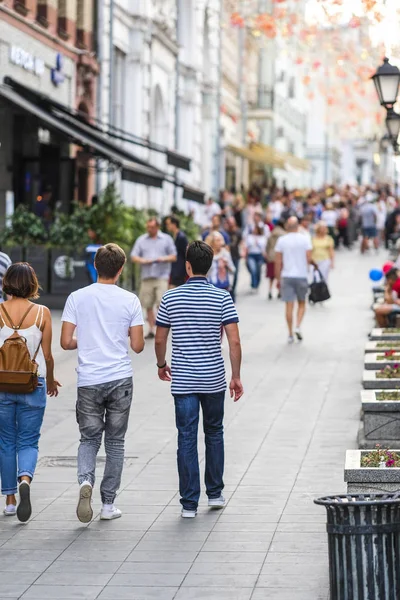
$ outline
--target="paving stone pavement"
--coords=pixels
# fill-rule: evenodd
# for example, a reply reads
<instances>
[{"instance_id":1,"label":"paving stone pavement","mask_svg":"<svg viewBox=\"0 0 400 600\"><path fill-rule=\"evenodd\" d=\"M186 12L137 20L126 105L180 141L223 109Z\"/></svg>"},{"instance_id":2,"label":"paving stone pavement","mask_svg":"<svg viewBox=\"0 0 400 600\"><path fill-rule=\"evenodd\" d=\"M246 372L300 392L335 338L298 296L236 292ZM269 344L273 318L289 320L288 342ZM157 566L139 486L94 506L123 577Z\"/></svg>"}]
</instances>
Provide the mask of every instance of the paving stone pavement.
<instances>
[{"instance_id":1,"label":"paving stone pavement","mask_svg":"<svg viewBox=\"0 0 400 600\"><path fill-rule=\"evenodd\" d=\"M123 512L122 520L99 522L100 500L95 490L95 521L84 527L75 517L77 490L75 478L78 435L75 419L75 355L58 349L59 313L55 318L55 344L56 371L64 386L58 399L49 399L40 446L40 462L33 486L33 519L24 526L12 518L0 517L0 600L21 599L98 600L326 600L328 596L328 571L324 508L313 505L313 499L321 494L345 492L343 474L345 449L355 448L360 412L359 395L366 335L371 326L369 269L383 264L385 254L361 257L357 252L341 251L331 278L332 300L323 306L309 308L304 327L305 342L287 347L282 303L267 301L265 284L257 297L247 294L248 276L243 266L238 304L244 353L243 376L245 396L237 405L226 399L226 509L216 512L208 511L204 494L196 520L181 520L176 471L176 437L172 399L167 385L157 380L152 344L135 361L135 396L126 446L126 464L118 504Z\"/></svg>"}]
</instances>

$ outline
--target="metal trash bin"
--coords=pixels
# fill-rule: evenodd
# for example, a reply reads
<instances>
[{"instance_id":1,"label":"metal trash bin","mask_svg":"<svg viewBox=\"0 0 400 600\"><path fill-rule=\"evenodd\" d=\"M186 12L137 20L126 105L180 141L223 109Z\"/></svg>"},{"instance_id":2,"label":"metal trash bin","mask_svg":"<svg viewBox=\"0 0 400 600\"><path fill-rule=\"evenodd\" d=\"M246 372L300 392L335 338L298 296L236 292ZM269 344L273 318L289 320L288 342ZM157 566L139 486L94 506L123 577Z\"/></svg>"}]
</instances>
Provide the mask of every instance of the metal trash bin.
<instances>
[{"instance_id":1,"label":"metal trash bin","mask_svg":"<svg viewBox=\"0 0 400 600\"><path fill-rule=\"evenodd\" d=\"M322 505L327 509L327 522L330 580L330 600L400 600L400 493L395 494L365 494L328 496L314 500L315 504Z\"/></svg>"}]
</instances>

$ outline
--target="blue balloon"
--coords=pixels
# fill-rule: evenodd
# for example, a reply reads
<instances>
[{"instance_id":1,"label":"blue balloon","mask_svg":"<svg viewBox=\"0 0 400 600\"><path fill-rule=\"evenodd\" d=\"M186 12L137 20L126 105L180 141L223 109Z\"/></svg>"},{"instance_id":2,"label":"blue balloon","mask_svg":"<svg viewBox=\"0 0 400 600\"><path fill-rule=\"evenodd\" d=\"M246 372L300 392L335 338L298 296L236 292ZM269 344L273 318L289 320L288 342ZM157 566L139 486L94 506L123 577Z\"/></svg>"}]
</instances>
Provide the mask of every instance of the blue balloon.
<instances>
[{"instance_id":1,"label":"blue balloon","mask_svg":"<svg viewBox=\"0 0 400 600\"><path fill-rule=\"evenodd\" d=\"M383 276L383 271L379 269L373 269L369 272L369 276L372 281L376 282L381 280Z\"/></svg>"}]
</instances>

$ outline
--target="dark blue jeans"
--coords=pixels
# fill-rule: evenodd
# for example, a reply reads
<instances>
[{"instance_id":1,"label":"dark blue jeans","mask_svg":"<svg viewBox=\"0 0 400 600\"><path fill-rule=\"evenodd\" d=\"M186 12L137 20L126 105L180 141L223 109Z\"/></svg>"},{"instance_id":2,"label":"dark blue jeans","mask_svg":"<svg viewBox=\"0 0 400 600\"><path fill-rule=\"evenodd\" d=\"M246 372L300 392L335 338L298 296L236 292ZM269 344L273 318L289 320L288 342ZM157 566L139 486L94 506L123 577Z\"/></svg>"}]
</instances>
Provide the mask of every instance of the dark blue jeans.
<instances>
[{"instance_id":1,"label":"dark blue jeans","mask_svg":"<svg viewBox=\"0 0 400 600\"><path fill-rule=\"evenodd\" d=\"M256 289L259 287L261 279L261 270L264 263L264 258L262 254L249 254L247 258L247 262L246 264L251 276L251 285L252 289Z\"/></svg>"},{"instance_id":2,"label":"dark blue jeans","mask_svg":"<svg viewBox=\"0 0 400 600\"><path fill-rule=\"evenodd\" d=\"M208 498L218 498L223 490L224 452L223 425L225 392L206 394L174 395L175 405L176 424L178 431L178 446L177 457L179 477L179 486L182 506L188 510L197 510L200 494L200 477L197 442L200 406L201 405L203 413L203 425L206 449L205 480L206 491Z\"/></svg>"}]
</instances>

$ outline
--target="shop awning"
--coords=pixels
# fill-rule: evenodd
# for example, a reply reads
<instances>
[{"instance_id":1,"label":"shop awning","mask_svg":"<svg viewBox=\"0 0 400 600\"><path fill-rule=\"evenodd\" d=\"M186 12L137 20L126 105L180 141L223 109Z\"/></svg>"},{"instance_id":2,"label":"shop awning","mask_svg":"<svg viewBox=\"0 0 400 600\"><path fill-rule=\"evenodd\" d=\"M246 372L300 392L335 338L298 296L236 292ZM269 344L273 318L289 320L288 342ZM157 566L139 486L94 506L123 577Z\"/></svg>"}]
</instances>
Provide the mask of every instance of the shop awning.
<instances>
[{"instance_id":1,"label":"shop awning","mask_svg":"<svg viewBox=\"0 0 400 600\"><path fill-rule=\"evenodd\" d=\"M164 173L151 167L135 161L124 152L120 152L116 149L111 148L106 139L102 140L86 133L79 127L72 123L66 123L52 115L48 112L22 96L7 86L0 85L0 96L21 109L35 116L48 127L64 135L73 142L88 149L90 152L115 164L122 168L122 177L127 180L155 187L162 187L164 181L166 177Z\"/></svg>"},{"instance_id":2,"label":"shop awning","mask_svg":"<svg viewBox=\"0 0 400 600\"><path fill-rule=\"evenodd\" d=\"M120 129L109 123L103 123L96 119L91 118L91 122L87 121L87 115L79 110L75 110L54 100L48 96L31 89L25 86L9 77L5 77L4 82L11 87L18 93L38 105L52 113L56 113L59 118L66 120L70 120L77 125L81 124L85 124L89 132L109 141L115 147L120 148L114 140L124 141L139 146L144 147L152 151L165 154L168 164L177 168L189 171L191 170L191 159L175 151Z\"/></svg>"},{"instance_id":3,"label":"shop awning","mask_svg":"<svg viewBox=\"0 0 400 600\"><path fill-rule=\"evenodd\" d=\"M257 152L265 152L269 155L273 152L274 159L285 166L285 164L297 170L308 171L311 169L309 161L297 157L293 154L279 151L269 146L260 143L256 143L251 145L251 149ZM283 167L279 167L277 164L278 168L282 168Z\"/></svg>"},{"instance_id":4,"label":"shop awning","mask_svg":"<svg viewBox=\"0 0 400 600\"><path fill-rule=\"evenodd\" d=\"M121 177L125 180L153 187L162 187L164 181L183 189L183 198L192 200L204 204L204 192L188 186L177 178L156 168L130 151L119 145L98 127L76 115L65 106L53 101L48 97L22 85L8 77L4 79L5 85L0 85L0 96L26 111L34 115L48 127L64 135L72 142L83 147L94 155L105 159L121 168ZM186 169L190 167L190 160L176 152L164 149L167 155L167 162L173 166Z\"/></svg>"},{"instance_id":5,"label":"shop awning","mask_svg":"<svg viewBox=\"0 0 400 600\"><path fill-rule=\"evenodd\" d=\"M256 144L252 144L249 148L243 147L239 147L232 145L227 145L226 150L236 155L255 163L278 168L285 168L285 164L283 160L277 156L276 152L272 147Z\"/></svg>"}]
</instances>

